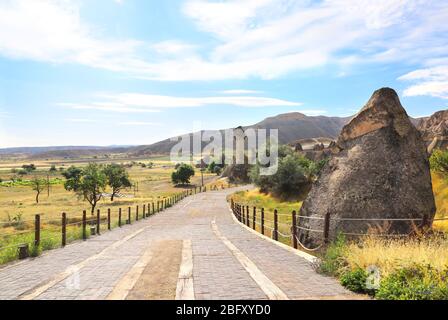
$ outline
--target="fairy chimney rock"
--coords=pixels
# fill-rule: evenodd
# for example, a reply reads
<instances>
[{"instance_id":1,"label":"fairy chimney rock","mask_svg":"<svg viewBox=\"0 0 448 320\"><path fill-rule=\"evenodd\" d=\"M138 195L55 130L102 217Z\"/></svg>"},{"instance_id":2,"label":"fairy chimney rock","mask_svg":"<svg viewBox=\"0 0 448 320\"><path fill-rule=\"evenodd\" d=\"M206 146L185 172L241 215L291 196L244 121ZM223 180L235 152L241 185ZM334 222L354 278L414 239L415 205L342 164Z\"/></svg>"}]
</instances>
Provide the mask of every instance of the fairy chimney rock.
<instances>
[{"instance_id":1,"label":"fairy chimney rock","mask_svg":"<svg viewBox=\"0 0 448 320\"><path fill-rule=\"evenodd\" d=\"M428 157L425 144L401 104L398 96L393 89L384 88L375 92L363 109L344 127L333 149L337 149L324 169L302 206L301 215L319 219L301 219L302 227L317 230L323 230L323 218L328 212L331 218L330 238L341 232L352 234L365 233L380 227L384 233L410 233L413 229L412 222L394 220L389 222L369 220L337 220L342 218L359 219L420 219L424 217L431 221L436 213L430 173ZM322 240L322 234L317 232L302 232L299 238L309 243L316 243Z\"/></svg>"}]
</instances>

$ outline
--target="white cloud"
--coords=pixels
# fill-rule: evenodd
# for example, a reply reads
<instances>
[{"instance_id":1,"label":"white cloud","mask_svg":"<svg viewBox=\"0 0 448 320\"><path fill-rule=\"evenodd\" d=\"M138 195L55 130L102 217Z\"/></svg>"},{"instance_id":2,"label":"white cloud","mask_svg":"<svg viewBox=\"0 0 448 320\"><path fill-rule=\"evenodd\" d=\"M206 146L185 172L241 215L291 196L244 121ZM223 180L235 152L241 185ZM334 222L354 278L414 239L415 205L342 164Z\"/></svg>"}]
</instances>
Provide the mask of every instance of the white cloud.
<instances>
[{"instance_id":1,"label":"white cloud","mask_svg":"<svg viewBox=\"0 0 448 320\"><path fill-rule=\"evenodd\" d=\"M228 90L220 91L219 93L223 94L236 95L254 94L262 93L259 91L254 90L238 89L234 89L232 90Z\"/></svg>"},{"instance_id":2,"label":"white cloud","mask_svg":"<svg viewBox=\"0 0 448 320\"><path fill-rule=\"evenodd\" d=\"M136 93L121 93L123 94L98 95L98 98L103 100L86 103L59 103L58 106L67 107L73 109L90 109L103 111L128 113L141 112L158 112L163 109L172 108L181 108L204 107L214 105L245 107L251 108L264 107L291 106L300 106L301 103L266 97L252 96L229 96L195 97L180 97L142 94Z\"/></svg>"},{"instance_id":3,"label":"white cloud","mask_svg":"<svg viewBox=\"0 0 448 320\"><path fill-rule=\"evenodd\" d=\"M178 55L180 54L185 56L189 54L194 52L197 48L197 46L182 41L176 40L166 40L168 41L164 41L157 43L156 43L151 46L158 54L167 55Z\"/></svg>"},{"instance_id":4,"label":"white cloud","mask_svg":"<svg viewBox=\"0 0 448 320\"><path fill-rule=\"evenodd\" d=\"M440 98L444 99L448 99L448 65L441 65L441 66L425 68L410 72L400 77L399 76L399 80L415 82L415 83L404 90L403 95L406 96L431 96Z\"/></svg>"},{"instance_id":5,"label":"white cloud","mask_svg":"<svg viewBox=\"0 0 448 320\"><path fill-rule=\"evenodd\" d=\"M75 63L125 73L137 78L168 81L245 79L253 77L271 79L283 76L291 72L307 70L331 64L345 64L399 61L419 62L437 59L448 54L446 43L448 8L446 1L400 0L325 0L317 2L305 0L233 0L225 1L187 0L181 11L196 24L198 30L210 36L213 41L198 44L172 39L152 44L132 39L111 39L100 33L96 27L82 20L79 11L79 2L72 0L5 0L0 3L0 54L14 59L27 59L56 63Z\"/></svg>"},{"instance_id":6,"label":"white cloud","mask_svg":"<svg viewBox=\"0 0 448 320\"><path fill-rule=\"evenodd\" d=\"M97 122L97 121L93 119L83 118L70 118L65 120L68 122L81 123L93 123Z\"/></svg>"}]
</instances>

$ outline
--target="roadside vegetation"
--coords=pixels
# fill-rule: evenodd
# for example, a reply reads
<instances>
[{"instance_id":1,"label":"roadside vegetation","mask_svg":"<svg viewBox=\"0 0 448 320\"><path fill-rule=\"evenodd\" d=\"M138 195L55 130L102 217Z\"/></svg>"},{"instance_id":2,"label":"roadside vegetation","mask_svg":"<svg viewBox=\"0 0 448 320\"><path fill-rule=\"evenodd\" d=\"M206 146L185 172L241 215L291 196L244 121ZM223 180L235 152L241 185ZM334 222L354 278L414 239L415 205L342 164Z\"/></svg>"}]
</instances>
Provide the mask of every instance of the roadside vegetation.
<instances>
[{"instance_id":1,"label":"roadside vegetation","mask_svg":"<svg viewBox=\"0 0 448 320\"><path fill-rule=\"evenodd\" d=\"M437 221L437 219L448 218L448 151L435 151L430 159L433 184L437 210L432 232L417 234L411 238L381 238L374 235L367 237L349 240L341 236L316 255L320 257L318 271L338 278L342 285L354 292L370 295L376 299L397 300L448 300L448 221ZM309 190L309 186L318 175L324 163L314 163L291 153L283 149L278 174L271 177L260 177L256 167L251 170L251 179L259 189L235 193L232 197L236 202L264 208L269 212L276 210L287 215L279 215L279 222L291 225L290 213L294 210L298 211ZM283 242L289 244L289 238L279 239Z\"/></svg>"},{"instance_id":2,"label":"roadside vegetation","mask_svg":"<svg viewBox=\"0 0 448 320\"><path fill-rule=\"evenodd\" d=\"M448 242L447 235L439 235L422 236L410 239L380 239L374 236L354 241L347 241L342 235L326 249L321 258L320 271L326 274L339 278L342 285L354 292L371 295L377 299L396 300L448 300Z\"/></svg>"}]
</instances>

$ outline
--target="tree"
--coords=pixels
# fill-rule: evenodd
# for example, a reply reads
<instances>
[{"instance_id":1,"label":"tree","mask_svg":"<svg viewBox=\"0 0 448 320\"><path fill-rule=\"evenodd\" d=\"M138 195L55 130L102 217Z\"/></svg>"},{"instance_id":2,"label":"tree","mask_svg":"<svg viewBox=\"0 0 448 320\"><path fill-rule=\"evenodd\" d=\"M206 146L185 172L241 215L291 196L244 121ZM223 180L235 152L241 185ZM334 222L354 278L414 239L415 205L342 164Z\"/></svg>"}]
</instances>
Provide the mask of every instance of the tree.
<instances>
[{"instance_id":1,"label":"tree","mask_svg":"<svg viewBox=\"0 0 448 320\"><path fill-rule=\"evenodd\" d=\"M34 164L29 164L31 165L22 165L23 170L24 170L29 173L36 170L36 168Z\"/></svg>"},{"instance_id":2,"label":"tree","mask_svg":"<svg viewBox=\"0 0 448 320\"><path fill-rule=\"evenodd\" d=\"M35 192L36 190L36 198L35 198L37 205L39 202L39 196L41 192L45 190L45 188L47 185L47 181L44 179L36 177L34 177L31 181L32 188Z\"/></svg>"},{"instance_id":3,"label":"tree","mask_svg":"<svg viewBox=\"0 0 448 320\"><path fill-rule=\"evenodd\" d=\"M52 173L57 171L56 166L54 165L52 165L49 170L49 172L53 172Z\"/></svg>"},{"instance_id":4,"label":"tree","mask_svg":"<svg viewBox=\"0 0 448 320\"><path fill-rule=\"evenodd\" d=\"M302 156L295 154L291 154L283 153L284 157L279 158L278 169L274 175L260 175L260 163L250 170L250 175L251 181L260 188L260 191L264 193L271 193L275 196L283 199L298 198L303 198L309 190L313 182L317 177L326 162L327 161L314 162Z\"/></svg>"},{"instance_id":5,"label":"tree","mask_svg":"<svg viewBox=\"0 0 448 320\"><path fill-rule=\"evenodd\" d=\"M91 213L94 214L97 203L101 200L107 184L107 178L103 171L102 165L91 163L82 169L72 166L62 174L67 179L64 185L66 190L73 191L89 203L91 207Z\"/></svg>"},{"instance_id":6,"label":"tree","mask_svg":"<svg viewBox=\"0 0 448 320\"><path fill-rule=\"evenodd\" d=\"M62 174L66 179L64 186L67 191L74 191L76 192L78 190L81 183L82 169L74 166L71 166L66 170L62 172Z\"/></svg>"},{"instance_id":7,"label":"tree","mask_svg":"<svg viewBox=\"0 0 448 320\"><path fill-rule=\"evenodd\" d=\"M104 169L104 173L106 176L108 184L112 189L111 201L114 201L114 197L124 188L131 188L132 184L129 178L129 175L124 166L117 164L109 164Z\"/></svg>"},{"instance_id":8,"label":"tree","mask_svg":"<svg viewBox=\"0 0 448 320\"><path fill-rule=\"evenodd\" d=\"M93 214L97 204L101 199L105 188L107 183L107 178L102 169L100 165L92 163L82 170L82 174L80 187L78 193L84 197L88 201L91 206L91 213Z\"/></svg>"},{"instance_id":9,"label":"tree","mask_svg":"<svg viewBox=\"0 0 448 320\"><path fill-rule=\"evenodd\" d=\"M431 169L441 174L445 177L448 177L448 150L446 151L439 150L435 150L432 155L431 154L430 161Z\"/></svg>"},{"instance_id":10,"label":"tree","mask_svg":"<svg viewBox=\"0 0 448 320\"><path fill-rule=\"evenodd\" d=\"M190 165L188 165L183 163L177 166L176 164L176 169L177 170L172 173L172 182L177 185L178 184L189 184L190 182L190 178L195 175L195 173L194 168Z\"/></svg>"}]
</instances>

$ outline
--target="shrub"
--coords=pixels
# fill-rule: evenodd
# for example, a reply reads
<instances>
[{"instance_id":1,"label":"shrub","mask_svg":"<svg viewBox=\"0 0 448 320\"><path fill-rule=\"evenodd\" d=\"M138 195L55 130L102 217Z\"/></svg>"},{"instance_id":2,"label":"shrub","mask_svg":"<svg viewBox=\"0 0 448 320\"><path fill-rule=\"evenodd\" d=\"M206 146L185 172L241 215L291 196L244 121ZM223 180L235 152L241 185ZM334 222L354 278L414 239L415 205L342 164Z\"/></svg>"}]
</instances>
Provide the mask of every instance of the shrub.
<instances>
[{"instance_id":1,"label":"shrub","mask_svg":"<svg viewBox=\"0 0 448 320\"><path fill-rule=\"evenodd\" d=\"M334 276L338 276L343 273L346 268L345 253L347 249L345 236L339 235L334 242L330 244L324 253L319 266L319 271L325 274Z\"/></svg>"},{"instance_id":2,"label":"shrub","mask_svg":"<svg viewBox=\"0 0 448 320\"><path fill-rule=\"evenodd\" d=\"M397 300L448 300L448 269L444 271L440 272L428 265L413 265L415 266L399 269L381 281L381 285L375 297L378 299Z\"/></svg>"},{"instance_id":3,"label":"shrub","mask_svg":"<svg viewBox=\"0 0 448 320\"><path fill-rule=\"evenodd\" d=\"M343 286L352 291L358 293L367 293L368 289L367 291L366 284L368 275L366 271L360 268L356 268L356 269L352 271L348 271L342 274L340 278L340 281Z\"/></svg>"},{"instance_id":4,"label":"shrub","mask_svg":"<svg viewBox=\"0 0 448 320\"><path fill-rule=\"evenodd\" d=\"M193 166L189 165L182 163L183 164L176 165L176 171L173 172L171 178L173 183L176 184L189 184L190 182L191 177L194 176L195 172Z\"/></svg>"},{"instance_id":5,"label":"shrub","mask_svg":"<svg viewBox=\"0 0 448 320\"><path fill-rule=\"evenodd\" d=\"M261 166L259 164L252 168L249 174L252 182L258 187L259 187L261 192L267 193L271 193L275 196L284 200L294 198L299 199L305 197L314 181L326 162L322 161L316 163L300 155L294 154L288 154L288 152L279 152L279 158L278 169L276 173L272 175L261 175L260 172Z\"/></svg>"}]
</instances>

